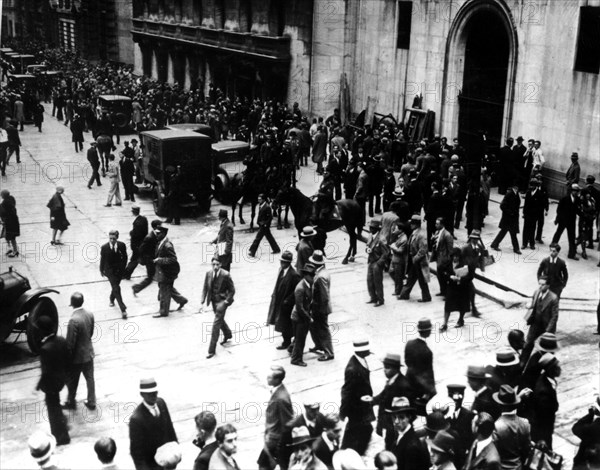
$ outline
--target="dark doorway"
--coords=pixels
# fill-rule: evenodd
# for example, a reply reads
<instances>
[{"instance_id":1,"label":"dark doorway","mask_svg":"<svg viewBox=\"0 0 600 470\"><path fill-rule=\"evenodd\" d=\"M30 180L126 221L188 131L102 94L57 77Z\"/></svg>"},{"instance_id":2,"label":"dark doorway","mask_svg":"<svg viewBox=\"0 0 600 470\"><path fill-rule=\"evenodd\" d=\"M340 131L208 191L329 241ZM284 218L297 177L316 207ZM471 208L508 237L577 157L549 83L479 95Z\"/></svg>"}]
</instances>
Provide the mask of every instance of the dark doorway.
<instances>
[{"instance_id":1,"label":"dark doorway","mask_svg":"<svg viewBox=\"0 0 600 470\"><path fill-rule=\"evenodd\" d=\"M481 131L485 132L487 137L486 148L497 149L502 141L502 132L509 53L509 40L505 27L497 15L489 11L481 11L472 17L467 28L464 74L462 92L459 98L459 138L462 144L472 156L473 160L480 161L481 155L473 155L473 151L479 154L482 150Z\"/></svg>"}]
</instances>

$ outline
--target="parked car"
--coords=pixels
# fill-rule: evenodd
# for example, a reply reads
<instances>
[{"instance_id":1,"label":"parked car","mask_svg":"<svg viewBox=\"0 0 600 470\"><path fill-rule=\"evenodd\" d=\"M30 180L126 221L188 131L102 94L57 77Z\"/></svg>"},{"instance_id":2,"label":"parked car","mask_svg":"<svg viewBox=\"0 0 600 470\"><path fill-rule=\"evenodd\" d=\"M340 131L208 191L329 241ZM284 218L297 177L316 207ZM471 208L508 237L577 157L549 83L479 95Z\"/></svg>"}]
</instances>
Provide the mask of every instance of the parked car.
<instances>
[{"instance_id":1,"label":"parked car","mask_svg":"<svg viewBox=\"0 0 600 470\"><path fill-rule=\"evenodd\" d=\"M101 95L98 97L96 111L99 120L105 112L111 117L114 126L119 129L119 131L131 128L132 107L132 100L130 97L121 95Z\"/></svg>"}]
</instances>

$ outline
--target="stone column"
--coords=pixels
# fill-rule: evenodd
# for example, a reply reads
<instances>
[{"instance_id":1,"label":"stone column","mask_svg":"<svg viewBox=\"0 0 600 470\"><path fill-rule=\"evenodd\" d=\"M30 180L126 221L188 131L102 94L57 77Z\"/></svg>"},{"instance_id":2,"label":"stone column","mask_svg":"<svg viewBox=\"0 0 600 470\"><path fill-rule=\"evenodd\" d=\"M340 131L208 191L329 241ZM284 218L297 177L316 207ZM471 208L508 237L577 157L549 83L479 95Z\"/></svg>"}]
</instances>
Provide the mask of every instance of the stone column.
<instances>
[{"instance_id":1,"label":"stone column","mask_svg":"<svg viewBox=\"0 0 600 470\"><path fill-rule=\"evenodd\" d=\"M150 50L151 56L151 77L154 79L159 79L159 67L160 53L158 48L153 48Z\"/></svg>"},{"instance_id":2,"label":"stone column","mask_svg":"<svg viewBox=\"0 0 600 470\"><path fill-rule=\"evenodd\" d=\"M139 75L144 75L143 58L144 53L139 42L135 42L133 47L134 51L134 74Z\"/></svg>"},{"instance_id":3,"label":"stone column","mask_svg":"<svg viewBox=\"0 0 600 470\"><path fill-rule=\"evenodd\" d=\"M166 54L167 58L167 77L166 81L169 83L174 83L175 79L174 74L174 58L172 54L167 52Z\"/></svg>"}]
</instances>

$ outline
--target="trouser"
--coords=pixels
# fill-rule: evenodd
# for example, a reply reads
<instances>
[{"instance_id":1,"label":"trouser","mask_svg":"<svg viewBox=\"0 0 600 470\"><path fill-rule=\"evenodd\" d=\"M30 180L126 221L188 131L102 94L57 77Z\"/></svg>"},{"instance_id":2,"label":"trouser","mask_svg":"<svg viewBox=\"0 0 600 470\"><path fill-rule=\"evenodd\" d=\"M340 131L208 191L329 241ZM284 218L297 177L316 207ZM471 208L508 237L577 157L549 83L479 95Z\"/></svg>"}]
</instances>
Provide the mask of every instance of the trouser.
<instances>
[{"instance_id":1,"label":"trouser","mask_svg":"<svg viewBox=\"0 0 600 470\"><path fill-rule=\"evenodd\" d=\"M359 455L363 455L367 449L372 435L373 429L371 423L356 422L349 420L345 428L341 446L342 450L349 448L355 450Z\"/></svg>"},{"instance_id":2,"label":"trouser","mask_svg":"<svg viewBox=\"0 0 600 470\"><path fill-rule=\"evenodd\" d=\"M99 173L99 165L97 166L92 166L92 174L90 179L88 183L88 187L92 187L91 186L95 180L97 185L97 186L101 186L100 178Z\"/></svg>"},{"instance_id":3,"label":"trouser","mask_svg":"<svg viewBox=\"0 0 600 470\"><path fill-rule=\"evenodd\" d=\"M510 233L511 240L513 247L513 251L519 251L519 246L517 236L517 232L503 228L502 228L493 241L491 246L498 248L500 243L501 243L507 233Z\"/></svg>"},{"instance_id":4,"label":"trouser","mask_svg":"<svg viewBox=\"0 0 600 470\"><path fill-rule=\"evenodd\" d=\"M60 402L60 394L58 390L54 392L45 392L45 401L47 409L51 432L51 433L56 439L58 445L70 443L70 437L68 431L67 422L62 410Z\"/></svg>"},{"instance_id":5,"label":"trouser","mask_svg":"<svg viewBox=\"0 0 600 470\"><path fill-rule=\"evenodd\" d=\"M0 146L0 169L2 176L5 176L6 167L8 158L7 156L7 152L5 147Z\"/></svg>"},{"instance_id":6,"label":"trouser","mask_svg":"<svg viewBox=\"0 0 600 470\"><path fill-rule=\"evenodd\" d=\"M540 214L536 216L536 220L537 224L535 240L541 243L542 241L542 236L545 219L545 215L543 211Z\"/></svg>"},{"instance_id":7,"label":"trouser","mask_svg":"<svg viewBox=\"0 0 600 470\"><path fill-rule=\"evenodd\" d=\"M213 322L211 336L208 353L210 354L214 354L216 350L216 345L218 341L221 330L226 340L232 337L232 333L225 320L225 316L227 308L227 305L223 299L217 302L213 301L214 320Z\"/></svg>"},{"instance_id":8,"label":"trouser","mask_svg":"<svg viewBox=\"0 0 600 470\"><path fill-rule=\"evenodd\" d=\"M576 253L575 234L575 222L574 222L568 224L559 223L552 240L552 243L558 243L561 237L564 230L567 229L567 235L569 247L568 257L574 257Z\"/></svg>"},{"instance_id":9,"label":"trouser","mask_svg":"<svg viewBox=\"0 0 600 470\"><path fill-rule=\"evenodd\" d=\"M94 377L94 366L93 359L85 363L71 364L69 371L69 376L67 384L68 392L68 403L75 404L80 375L83 374L87 387L87 401L89 406L96 406L95 382Z\"/></svg>"},{"instance_id":10,"label":"trouser","mask_svg":"<svg viewBox=\"0 0 600 470\"><path fill-rule=\"evenodd\" d=\"M342 190L341 183L340 181L336 181L334 187L334 198L336 201L341 199L342 195Z\"/></svg>"},{"instance_id":11,"label":"trouser","mask_svg":"<svg viewBox=\"0 0 600 470\"><path fill-rule=\"evenodd\" d=\"M399 262L392 262L390 266L390 274L394 282L395 289L394 290L394 295L400 295L404 284L405 270L405 263Z\"/></svg>"},{"instance_id":12,"label":"trouser","mask_svg":"<svg viewBox=\"0 0 600 470\"><path fill-rule=\"evenodd\" d=\"M382 194L378 193L377 194L369 196L369 217L373 217L374 216L374 212L376 213L380 213L381 211L381 195ZM375 200L375 212L373 209L373 204Z\"/></svg>"},{"instance_id":13,"label":"trouser","mask_svg":"<svg viewBox=\"0 0 600 470\"><path fill-rule=\"evenodd\" d=\"M456 205L455 218L454 228L458 229L460 227L460 223L462 219L462 215L465 203L465 199L461 198L456 201Z\"/></svg>"},{"instance_id":14,"label":"trouser","mask_svg":"<svg viewBox=\"0 0 600 470\"><path fill-rule=\"evenodd\" d=\"M76 141L75 143L74 141L75 150L76 152L81 151L83 151L83 142L81 141Z\"/></svg>"},{"instance_id":15,"label":"trouser","mask_svg":"<svg viewBox=\"0 0 600 470\"><path fill-rule=\"evenodd\" d=\"M130 260L126 267L124 275L124 279L130 279L132 274L138 265L139 263L139 247L132 247L132 252Z\"/></svg>"},{"instance_id":16,"label":"trouser","mask_svg":"<svg viewBox=\"0 0 600 470\"><path fill-rule=\"evenodd\" d=\"M188 302L186 298L182 296L174 286L174 280L168 280L159 282L159 298L160 310L159 312L161 316L168 316L171 302L171 299L180 304Z\"/></svg>"},{"instance_id":17,"label":"trouser","mask_svg":"<svg viewBox=\"0 0 600 470\"><path fill-rule=\"evenodd\" d=\"M132 202L135 201L134 188L134 184L132 178L133 177L127 177L123 178L123 183L125 195L125 200L131 200Z\"/></svg>"},{"instance_id":18,"label":"trouser","mask_svg":"<svg viewBox=\"0 0 600 470\"><path fill-rule=\"evenodd\" d=\"M476 307L475 300L476 291L475 290L474 283L471 281L469 284L469 293L470 301L471 313L475 315L478 315L478 311Z\"/></svg>"},{"instance_id":19,"label":"trouser","mask_svg":"<svg viewBox=\"0 0 600 470\"><path fill-rule=\"evenodd\" d=\"M333 356L334 354L331 334L328 322L328 314L314 314L313 323L310 324L309 330L314 344L316 348L323 351L327 355Z\"/></svg>"},{"instance_id":20,"label":"trouser","mask_svg":"<svg viewBox=\"0 0 600 470\"><path fill-rule=\"evenodd\" d=\"M221 268L229 272L230 272L231 265L232 259L232 253L227 254L219 255L219 259L221 263Z\"/></svg>"},{"instance_id":21,"label":"trouser","mask_svg":"<svg viewBox=\"0 0 600 470\"><path fill-rule=\"evenodd\" d=\"M384 269L383 263L376 262L368 263L367 280L367 286L369 295L371 300L375 300L384 303L383 279L383 275Z\"/></svg>"},{"instance_id":22,"label":"trouser","mask_svg":"<svg viewBox=\"0 0 600 470\"><path fill-rule=\"evenodd\" d=\"M8 148L8 152L6 162L8 164L13 153L16 155L16 162L20 164L20 149L19 145L9 145Z\"/></svg>"},{"instance_id":23,"label":"trouser","mask_svg":"<svg viewBox=\"0 0 600 470\"><path fill-rule=\"evenodd\" d=\"M551 285L548 289L552 292L560 299L562 291L563 291L564 287L561 285Z\"/></svg>"},{"instance_id":24,"label":"trouser","mask_svg":"<svg viewBox=\"0 0 600 470\"><path fill-rule=\"evenodd\" d=\"M400 298L405 300L409 298L412 289L418 280L422 295L422 300L426 301L430 301L431 297L427 282L423 274L420 264L412 263L411 268L409 272L407 281L401 292Z\"/></svg>"},{"instance_id":25,"label":"trouser","mask_svg":"<svg viewBox=\"0 0 600 470\"><path fill-rule=\"evenodd\" d=\"M117 302L121 311L122 312L126 311L126 307L124 303L122 298L121 293L120 283L122 279L119 275L110 274L107 276L111 286L111 291L109 299L111 303Z\"/></svg>"},{"instance_id":26,"label":"trouser","mask_svg":"<svg viewBox=\"0 0 600 470\"><path fill-rule=\"evenodd\" d=\"M270 231L270 227L265 225L261 225L253 242L249 250L250 255L254 256L263 237L266 237L268 241L273 252L279 252L280 249L273 236Z\"/></svg>"},{"instance_id":27,"label":"trouser","mask_svg":"<svg viewBox=\"0 0 600 470\"><path fill-rule=\"evenodd\" d=\"M110 187L107 200L107 205L111 205L114 196L115 200L115 204L117 205L121 205L122 204L122 200L120 194L119 181L115 178L111 178L110 181Z\"/></svg>"},{"instance_id":28,"label":"trouser","mask_svg":"<svg viewBox=\"0 0 600 470\"><path fill-rule=\"evenodd\" d=\"M312 331L312 328L307 321L293 321L294 327L295 335L292 353L291 354L291 362L302 362L303 358L303 354L305 346L306 340L309 330Z\"/></svg>"},{"instance_id":29,"label":"trouser","mask_svg":"<svg viewBox=\"0 0 600 470\"><path fill-rule=\"evenodd\" d=\"M522 243L523 247L530 246L533 248L535 245L535 236L536 224L537 220L536 220L535 216L525 216L523 226Z\"/></svg>"},{"instance_id":30,"label":"trouser","mask_svg":"<svg viewBox=\"0 0 600 470\"><path fill-rule=\"evenodd\" d=\"M173 223L176 225L180 225L181 211L179 204L179 200L173 196L169 196L167 199L166 204L168 212L168 216L166 220L167 223Z\"/></svg>"},{"instance_id":31,"label":"trouser","mask_svg":"<svg viewBox=\"0 0 600 470\"><path fill-rule=\"evenodd\" d=\"M137 284L132 287L132 290L137 293L144 289L151 284L154 278L155 273L156 269L154 263L150 260L146 262L145 268L146 266L147 277Z\"/></svg>"},{"instance_id":32,"label":"trouser","mask_svg":"<svg viewBox=\"0 0 600 470\"><path fill-rule=\"evenodd\" d=\"M355 198L356 203L357 202L361 209L362 218L361 221L361 226L360 224L361 229L364 228L366 221L366 198Z\"/></svg>"},{"instance_id":33,"label":"trouser","mask_svg":"<svg viewBox=\"0 0 600 470\"><path fill-rule=\"evenodd\" d=\"M20 131L23 131L24 129L24 120L22 119L18 119L18 123L20 127Z\"/></svg>"},{"instance_id":34,"label":"trouser","mask_svg":"<svg viewBox=\"0 0 600 470\"><path fill-rule=\"evenodd\" d=\"M437 277L440 289L440 294L443 296L447 295L446 294L446 287L448 283L448 277L445 273L443 269L441 269L439 264L436 265L437 269L436 277Z\"/></svg>"}]
</instances>

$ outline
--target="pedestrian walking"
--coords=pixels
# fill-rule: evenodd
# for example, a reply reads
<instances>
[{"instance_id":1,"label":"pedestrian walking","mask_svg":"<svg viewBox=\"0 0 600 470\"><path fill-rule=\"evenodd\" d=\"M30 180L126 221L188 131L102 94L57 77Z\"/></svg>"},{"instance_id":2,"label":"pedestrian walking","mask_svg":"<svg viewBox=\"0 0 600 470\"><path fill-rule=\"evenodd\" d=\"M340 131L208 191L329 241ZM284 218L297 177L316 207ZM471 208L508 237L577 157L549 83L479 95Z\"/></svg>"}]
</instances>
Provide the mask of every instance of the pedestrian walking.
<instances>
[{"instance_id":1,"label":"pedestrian walking","mask_svg":"<svg viewBox=\"0 0 600 470\"><path fill-rule=\"evenodd\" d=\"M586 188L581 193L578 211L579 215L578 236L576 244L581 246L582 258L587 260L588 258L586 248L592 238L594 222L597 212L597 206L600 202L593 199L591 191Z\"/></svg>"},{"instance_id":2,"label":"pedestrian walking","mask_svg":"<svg viewBox=\"0 0 600 470\"><path fill-rule=\"evenodd\" d=\"M234 233L233 225L229 219L227 210L221 208L218 215L220 222L218 234L216 238L211 242L216 246L217 254L221 263L222 269L230 272L231 268Z\"/></svg>"},{"instance_id":3,"label":"pedestrian walking","mask_svg":"<svg viewBox=\"0 0 600 470\"><path fill-rule=\"evenodd\" d=\"M120 282L123 278L127 262L127 253L125 243L118 241L119 233L116 229L109 232L109 242L103 245L100 252L100 272L103 277L107 277L111 286L111 292L109 298L109 306L113 307L116 299L120 309L123 319L127 319L127 308L123 301L121 294Z\"/></svg>"},{"instance_id":4,"label":"pedestrian walking","mask_svg":"<svg viewBox=\"0 0 600 470\"><path fill-rule=\"evenodd\" d=\"M299 235L301 239L296 247L297 254L296 269L299 272L305 265L314 252L312 241L317 232L312 226L305 226Z\"/></svg>"},{"instance_id":5,"label":"pedestrian walking","mask_svg":"<svg viewBox=\"0 0 600 470\"><path fill-rule=\"evenodd\" d=\"M312 151L312 161L317 164L316 174L323 174L323 163L326 159L327 139L327 135L325 131L324 126L319 125L316 133L313 138Z\"/></svg>"},{"instance_id":6,"label":"pedestrian walking","mask_svg":"<svg viewBox=\"0 0 600 470\"><path fill-rule=\"evenodd\" d=\"M538 268L537 275L538 279L546 276L550 291L554 293L560 299L562 291L566 287L569 277L568 270L565 261L558 256L562 247L557 243L553 243L549 246L550 252L550 256L542 260Z\"/></svg>"},{"instance_id":7,"label":"pedestrian walking","mask_svg":"<svg viewBox=\"0 0 600 470\"><path fill-rule=\"evenodd\" d=\"M84 299L82 293L76 292L71 296L70 305L73 309L72 314L67 327L67 344L71 358L67 384L68 392L68 398L64 407L70 409L76 409L76 397L80 376L82 373L86 381L87 389L87 398L83 403L88 409L93 410L96 408L96 401L94 371L94 351L92 339L94 334L94 328L95 324L93 314L83 307Z\"/></svg>"},{"instance_id":8,"label":"pedestrian walking","mask_svg":"<svg viewBox=\"0 0 600 470\"><path fill-rule=\"evenodd\" d=\"M558 243L566 228L569 246L568 257L570 259L576 260L580 259L576 256L576 242L575 233L577 216L577 212L579 204L579 196L580 188L578 184L572 184L569 193L560 200L557 208L556 217L554 223L557 227L552 239L552 243Z\"/></svg>"},{"instance_id":9,"label":"pedestrian walking","mask_svg":"<svg viewBox=\"0 0 600 470\"><path fill-rule=\"evenodd\" d=\"M438 269L442 269L444 272L443 277L446 281L444 312L444 320L443 324L440 328L441 333L448 329L448 322L451 312L455 311L459 311L459 318L455 326L457 328L464 326L464 317L466 313L470 308L470 284L473 278L474 272L465 261L459 248L453 248L450 254L450 259Z\"/></svg>"},{"instance_id":10,"label":"pedestrian walking","mask_svg":"<svg viewBox=\"0 0 600 470\"><path fill-rule=\"evenodd\" d=\"M84 135L83 137L84 124L83 121L79 114L75 114L71 123L70 128L72 136L72 141L74 144L76 153L83 150Z\"/></svg>"},{"instance_id":11,"label":"pedestrian walking","mask_svg":"<svg viewBox=\"0 0 600 470\"><path fill-rule=\"evenodd\" d=\"M51 432L55 439L57 445L65 445L71 443L66 419L62 411L60 401L60 393L67 381L70 358L66 339L56 335L56 328L49 316L40 316L36 325L41 337L40 356L41 376L36 389L45 393L45 400Z\"/></svg>"},{"instance_id":12,"label":"pedestrian walking","mask_svg":"<svg viewBox=\"0 0 600 470\"><path fill-rule=\"evenodd\" d=\"M0 170L2 176L6 176L6 167L8 163L8 152L7 154L9 144L7 131L4 128L0 127Z\"/></svg>"},{"instance_id":13,"label":"pedestrian walking","mask_svg":"<svg viewBox=\"0 0 600 470\"><path fill-rule=\"evenodd\" d=\"M531 305L528 310L528 318L526 319L529 329L526 338L526 342L523 353L523 357L529 357L534 345L535 340L545 332L552 333L556 333L557 324L559 312L559 300L557 296L549 290L548 278L542 275L538 280L538 288L534 293L532 297Z\"/></svg>"},{"instance_id":14,"label":"pedestrian walking","mask_svg":"<svg viewBox=\"0 0 600 470\"><path fill-rule=\"evenodd\" d=\"M24 107L24 103L21 95L17 95L13 107L13 119L17 122L20 127L20 131L24 131L24 122L25 118Z\"/></svg>"},{"instance_id":15,"label":"pedestrian walking","mask_svg":"<svg viewBox=\"0 0 600 470\"><path fill-rule=\"evenodd\" d=\"M130 232L130 237L131 257L124 274L124 279L129 280L140 261L140 247L144 239L148 233L148 222L146 217L140 215L140 207L135 204L131 207L131 212L134 217L132 229Z\"/></svg>"},{"instance_id":16,"label":"pedestrian walking","mask_svg":"<svg viewBox=\"0 0 600 470\"><path fill-rule=\"evenodd\" d=\"M461 249L462 253L463 259L473 274L476 269L485 270L484 255L486 251L481 238L481 234L479 230L473 230L468 237L468 243ZM475 317L481 317L475 303L475 289L472 279L469 284L469 291L471 311L471 315Z\"/></svg>"},{"instance_id":17,"label":"pedestrian walking","mask_svg":"<svg viewBox=\"0 0 600 470\"><path fill-rule=\"evenodd\" d=\"M173 244L167 237L168 229L161 225L156 227L157 239L156 257L153 261L156 269L156 278L159 285L159 313L153 315L153 318L167 317L169 315L171 300L172 299L179 304L177 311L181 310L188 302L187 298L180 294L173 284L180 273L180 268Z\"/></svg>"},{"instance_id":18,"label":"pedestrian walking","mask_svg":"<svg viewBox=\"0 0 600 470\"><path fill-rule=\"evenodd\" d=\"M369 228L371 233L369 240L366 247L366 251L368 255L367 286L370 299L367 303L372 304L376 307L382 306L384 303L383 278L385 267L390 255L390 250L387 245L380 237L381 223L380 219L372 219L369 224Z\"/></svg>"},{"instance_id":19,"label":"pedestrian walking","mask_svg":"<svg viewBox=\"0 0 600 470\"><path fill-rule=\"evenodd\" d=\"M87 151L87 159L92 169L92 174L87 186L89 190L95 180L97 185L98 186L102 186L100 179L99 173L100 165L100 161L97 148L96 146L96 142L91 142L90 147Z\"/></svg>"},{"instance_id":20,"label":"pedestrian walking","mask_svg":"<svg viewBox=\"0 0 600 470\"><path fill-rule=\"evenodd\" d=\"M425 231L421 229L421 216L416 214L412 216L410 221L411 233L408 244L409 249L410 265L407 281L401 292L401 295L397 298L400 300L408 300L413 287L418 281L421 292L422 298L417 301L422 302L431 302L431 297L428 286L429 278L430 274L429 269L429 262L428 245Z\"/></svg>"},{"instance_id":21,"label":"pedestrian walking","mask_svg":"<svg viewBox=\"0 0 600 470\"><path fill-rule=\"evenodd\" d=\"M18 129L13 125L8 125L6 128L6 133L8 141L7 153L6 164L8 164L13 153L15 154L16 158L16 164L21 163L20 156L20 152L21 142Z\"/></svg>"},{"instance_id":22,"label":"pedestrian walking","mask_svg":"<svg viewBox=\"0 0 600 470\"><path fill-rule=\"evenodd\" d=\"M214 357L216 353L216 346L221 330L224 336L222 346L232 338L232 333L225 320L226 309L234 302L235 287L230 274L221 268L221 262L216 256L211 260L212 265L212 269L206 273L202 295L201 306L199 313L203 313L203 303L207 304L212 303L213 312L215 316L213 322L210 342L208 352L207 359Z\"/></svg>"},{"instance_id":23,"label":"pedestrian walking","mask_svg":"<svg viewBox=\"0 0 600 470\"><path fill-rule=\"evenodd\" d=\"M536 226L538 225L540 218L544 219L544 214L548 209L548 199L544 192L540 189L540 183L538 179L532 178L529 184L529 188L524 198L523 215L524 222L523 223L522 249L526 249L528 245L535 250L536 232Z\"/></svg>"},{"instance_id":24,"label":"pedestrian walking","mask_svg":"<svg viewBox=\"0 0 600 470\"><path fill-rule=\"evenodd\" d=\"M121 178L120 177L121 172L118 164L115 160L115 156L111 153L108 158L108 163L107 174L109 179L110 185L107 202L104 207L111 207L113 198L115 199L115 206L122 206L119 183Z\"/></svg>"},{"instance_id":25,"label":"pedestrian walking","mask_svg":"<svg viewBox=\"0 0 600 470\"><path fill-rule=\"evenodd\" d=\"M313 285L312 316L314 321L312 322L310 327L311 337L315 346L311 350L311 352L323 351L323 355L318 358L319 361L328 361L334 359L334 354L331 334L328 322L328 317L332 313L331 298L331 278L329 272L326 268L324 255L321 250L315 250L308 261L315 266L315 273Z\"/></svg>"},{"instance_id":26,"label":"pedestrian walking","mask_svg":"<svg viewBox=\"0 0 600 470\"><path fill-rule=\"evenodd\" d=\"M61 186L57 186L55 194L52 197L47 204L47 206L50 210L50 227L52 230L52 236L51 245L62 245L61 238L63 232L68 228L70 224L66 217L65 208L65 204L62 195L65 189Z\"/></svg>"},{"instance_id":27,"label":"pedestrian walking","mask_svg":"<svg viewBox=\"0 0 600 470\"><path fill-rule=\"evenodd\" d=\"M303 356L306 339L310 328L314 322L313 305L313 286L315 274L315 266L311 263L307 263L301 271L302 280L296 286L294 292L294 306L291 314L291 318L294 328L294 341L291 354L291 364L297 366L306 367L307 365L303 360Z\"/></svg>"},{"instance_id":28,"label":"pedestrian walking","mask_svg":"<svg viewBox=\"0 0 600 470\"><path fill-rule=\"evenodd\" d=\"M272 295L266 323L269 325L274 325L276 331L281 333L283 341L276 349L281 350L286 350L291 344L291 340L294 335L294 331L291 316L295 303L294 291L301 279L300 274L291 266L293 259L292 252L285 250L280 257L280 266L275 285Z\"/></svg>"},{"instance_id":29,"label":"pedestrian walking","mask_svg":"<svg viewBox=\"0 0 600 470\"><path fill-rule=\"evenodd\" d=\"M390 275L394 281L394 296L400 296L404 284L404 280L406 272L408 257L408 238L407 234L408 228L405 223L400 220L392 227L391 242L389 246L391 253Z\"/></svg>"},{"instance_id":30,"label":"pedestrian walking","mask_svg":"<svg viewBox=\"0 0 600 470\"><path fill-rule=\"evenodd\" d=\"M42 133L42 124L44 120L44 108L42 104L38 102L37 101L33 107L33 117L34 125L38 128L38 132Z\"/></svg>"},{"instance_id":31,"label":"pedestrian walking","mask_svg":"<svg viewBox=\"0 0 600 470\"><path fill-rule=\"evenodd\" d=\"M454 247L454 239L452 235L445 227L445 219L442 217L438 217L435 221L435 232L431 241L432 251L431 260L436 262L437 273L437 277L440 288L440 292L436 295L446 296L447 286L449 280L448 275L448 267L452 261L451 257Z\"/></svg>"},{"instance_id":32,"label":"pedestrian walking","mask_svg":"<svg viewBox=\"0 0 600 470\"><path fill-rule=\"evenodd\" d=\"M499 225L500 230L490 246L493 250L500 251L499 245L502 241L507 233L509 233L511 238L514 253L521 254L517 237L519 230L519 210L521 200L518 193L518 185L513 185L507 192L500 205L502 216Z\"/></svg>"},{"instance_id":33,"label":"pedestrian walking","mask_svg":"<svg viewBox=\"0 0 600 470\"><path fill-rule=\"evenodd\" d=\"M257 219L257 223L259 227L256 237L250 247L249 252L249 257L255 257L258 248L263 237L266 237L271 247L272 253L276 254L280 253L280 249L271 232L270 229L273 217L273 213L271 208L267 201L266 197L263 193L258 196L259 211Z\"/></svg>"},{"instance_id":34,"label":"pedestrian walking","mask_svg":"<svg viewBox=\"0 0 600 470\"><path fill-rule=\"evenodd\" d=\"M435 380L433 366L433 354L427 343L427 338L431 337L432 323L428 318L421 318L417 324L417 330L420 337L408 341L405 346L404 355L406 363L406 377L415 393L415 406L418 414L424 415L425 407L426 403L436 394Z\"/></svg>"},{"instance_id":35,"label":"pedestrian walking","mask_svg":"<svg viewBox=\"0 0 600 470\"><path fill-rule=\"evenodd\" d=\"M0 239L5 237L8 247L7 256L11 258L19 256L19 251L16 239L20 234L20 224L17 212L15 199L8 190L4 189L0 191L0 197L2 200L0 203L0 221L2 225L0 232Z\"/></svg>"},{"instance_id":36,"label":"pedestrian walking","mask_svg":"<svg viewBox=\"0 0 600 470\"><path fill-rule=\"evenodd\" d=\"M156 251L158 244L158 229L162 224L161 220L156 219L151 222L151 229L142 242L139 248L139 262L146 267L146 278L132 287L133 295L135 296L153 282L156 271L156 268L154 262Z\"/></svg>"},{"instance_id":37,"label":"pedestrian walking","mask_svg":"<svg viewBox=\"0 0 600 470\"><path fill-rule=\"evenodd\" d=\"M125 154L124 150L122 154L123 155L119 163L124 191L125 195L124 199L130 201L135 202L135 190L136 188L134 183L135 169L135 164L133 160L133 152L131 148L127 147L125 148L132 151Z\"/></svg>"},{"instance_id":38,"label":"pedestrian walking","mask_svg":"<svg viewBox=\"0 0 600 470\"><path fill-rule=\"evenodd\" d=\"M130 453L136 470L158 470L163 468L156 463L155 458L158 448L169 442L177 442L177 438L167 405L163 399L159 397L157 383L154 378L142 378L140 382L139 391L143 401L137 407L131 416L129 424Z\"/></svg>"}]
</instances>

